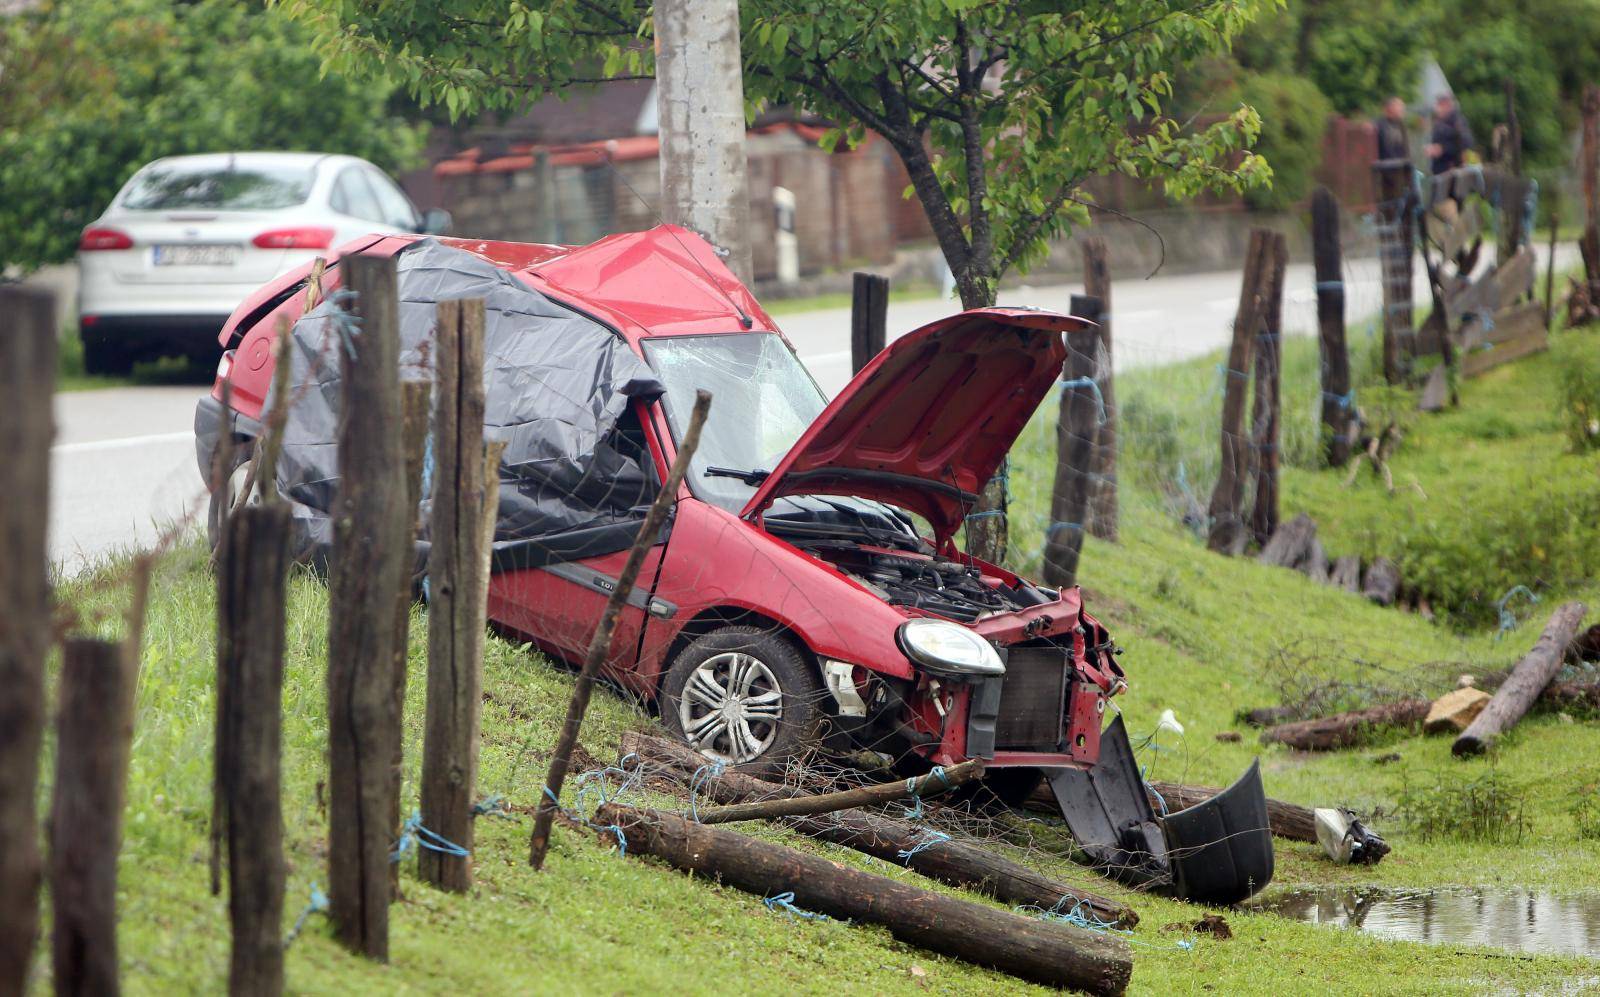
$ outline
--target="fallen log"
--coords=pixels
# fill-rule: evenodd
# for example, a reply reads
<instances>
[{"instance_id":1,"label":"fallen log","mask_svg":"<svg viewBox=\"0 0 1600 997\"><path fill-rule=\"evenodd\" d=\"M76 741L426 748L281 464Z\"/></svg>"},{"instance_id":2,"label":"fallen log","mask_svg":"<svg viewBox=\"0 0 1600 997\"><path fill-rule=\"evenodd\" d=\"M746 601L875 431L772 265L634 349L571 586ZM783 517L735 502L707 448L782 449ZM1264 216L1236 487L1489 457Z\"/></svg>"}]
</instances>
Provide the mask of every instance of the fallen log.
<instances>
[{"instance_id":1,"label":"fallen log","mask_svg":"<svg viewBox=\"0 0 1600 997\"><path fill-rule=\"evenodd\" d=\"M1260 563L1289 568L1299 568L1310 555L1312 545L1316 539L1317 527L1315 521L1302 512L1279 527L1262 548L1257 558Z\"/></svg>"},{"instance_id":2,"label":"fallen log","mask_svg":"<svg viewBox=\"0 0 1600 997\"><path fill-rule=\"evenodd\" d=\"M1453 742L1452 753L1459 757L1480 754L1502 733L1515 725L1526 713L1561 668L1565 650L1576 634L1586 610L1583 602L1573 601L1560 606L1552 615L1534 647L1523 657L1470 726Z\"/></svg>"},{"instance_id":3,"label":"fallen log","mask_svg":"<svg viewBox=\"0 0 1600 997\"><path fill-rule=\"evenodd\" d=\"M1329 577L1329 584L1342 588L1351 593L1357 593L1361 591L1361 563L1358 555L1344 555L1334 560Z\"/></svg>"},{"instance_id":4,"label":"fallen log","mask_svg":"<svg viewBox=\"0 0 1600 997\"><path fill-rule=\"evenodd\" d=\"M1235 715L1236 721L1257 727L1270 727L1286 722L1302 719L1303 715L1301 709L1285 706L1264 707L1238 711Z\"/></svg>"},{"instance_id":5,"label":"fallen log","mask_svg":"<svg viewBox=\"0 0 1600 997\"><path fill-rule=\"evenodd\" d=\"M1400 583L1400 574L1395 564L1387 558L1380 556L1374 560L1367 570L1362 589L1363 594L1372 601L1382 606L1392 606L1396 601Z\"/></svg>"},{"instance_id":6,"label":"fallen log","mask_svg":"<svg viewBox=\"0 0 1600 997\"><path fill-rule=\"evenodd\" d=\"M609 803L598 808L596 822L617 827L627 839L629 853L653 855L678 868L704 875L763 897L791 894L793 906L833 917L884 925L901 941L1049 986L1078 989L1097 994L1123 993L1132 972L1131 952L1123 939L1060 922L1026 917L936 893L723 829L703 825L669 814Z\"/></svg>"},{"instance_id":7,"label":"fallen log","mask_svg":"<svg viewBox=\"0 0 1600 997\"><path fill-rule=\"evenodd\" d=\"M955 886L974 889L1010 905L1066 910L1076 907L1089 916L1124 929L1137 925L1139 916L1127 905L1054 879L973 844L951 840L942 841L918 824L854 810L822 816L803 817L792 825L801 833L906 866L922 875ZM658 766L658 772L686 785L692 783L696 792L725 803L776 798L790 788L729 769L712 776L705 758L686 745L629 731L622 738L622 752Z\"/></svg>"},{"instance_id":8,"label":"fallen log","mask_svg":"<svg viewBox=\"0 0 1600 997\"><path fill-rule=\"evenodd\" d=\"M1432 705L1429 699L1415 698L1309 720L1282 724L1264 731L1259 738L1265 744L1280 743L1299 750L1314 751L1327 751L1361 744L1375 729L1392 727L1413 728L1421 724Z\"/></svg>"},{"instance_id":9,"label":"fallen log","mask_svg":"<svg viewBox=\"0 0 1600 997\"><path fill-rule=\"evenodd\" d=\"M708 824L820 814L895 801L909 796L924 797L941 793L980 777L983 772L983 762L972 760L921 777L855 788L842 792L771 798L719 807L698 814L698 822Z\"/></svg>"}]
</instances>

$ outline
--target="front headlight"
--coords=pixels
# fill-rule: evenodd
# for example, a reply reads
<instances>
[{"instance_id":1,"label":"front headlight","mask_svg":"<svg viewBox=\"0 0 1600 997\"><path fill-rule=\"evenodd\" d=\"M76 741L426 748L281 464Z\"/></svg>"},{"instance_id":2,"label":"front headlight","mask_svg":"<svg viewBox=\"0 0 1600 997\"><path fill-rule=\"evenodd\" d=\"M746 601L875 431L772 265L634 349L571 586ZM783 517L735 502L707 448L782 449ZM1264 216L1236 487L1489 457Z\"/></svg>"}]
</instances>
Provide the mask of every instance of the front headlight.
<instances>
[{"instance_id":1,"label":"front headlight","mask_svg":"<svg viewBox=\"0 0 1600 997\"><path fill-rule=\"evenodd\" d=\"M909 658L934 674L953 677L979 677L1003 675L1006 670L994 647L980 635L971 630L953 623L931 619L913 619L902 624L896 632L900 646Z\"/></svg>"}]
</instances>

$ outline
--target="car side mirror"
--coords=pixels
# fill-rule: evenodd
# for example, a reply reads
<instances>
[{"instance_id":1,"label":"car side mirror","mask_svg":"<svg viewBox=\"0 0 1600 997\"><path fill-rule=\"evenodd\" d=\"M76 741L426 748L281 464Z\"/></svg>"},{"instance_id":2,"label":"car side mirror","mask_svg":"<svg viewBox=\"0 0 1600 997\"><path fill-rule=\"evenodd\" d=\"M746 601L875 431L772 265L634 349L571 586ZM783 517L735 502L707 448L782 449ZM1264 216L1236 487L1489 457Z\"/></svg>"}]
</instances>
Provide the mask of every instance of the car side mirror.
<instances>
[{"instance_id":1,"label":"car side mirror","mask_svg":"<svg viewBox=\"0 0 1600 997\"><path fill-rule=\"evenodd\" d=\"M453 225L453 219L450 212L439 208L432 208L424 212L419 229L420 233L430 235L447 235Z\"/></svg>"}]
</instances>

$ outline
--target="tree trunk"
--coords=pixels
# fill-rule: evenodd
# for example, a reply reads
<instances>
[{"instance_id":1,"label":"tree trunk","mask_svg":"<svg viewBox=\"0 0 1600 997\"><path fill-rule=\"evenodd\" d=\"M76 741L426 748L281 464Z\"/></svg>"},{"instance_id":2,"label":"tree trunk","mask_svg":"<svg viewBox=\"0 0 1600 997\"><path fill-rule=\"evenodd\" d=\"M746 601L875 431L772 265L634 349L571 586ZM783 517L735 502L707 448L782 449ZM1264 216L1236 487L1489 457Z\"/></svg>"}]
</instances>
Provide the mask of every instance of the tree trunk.
<instances>
[{"instance_id":1,"label":"tree trunk","mask_svg":"<svg viewBox=\"0 0 1600 997\"><path fill-rule=\"evenodd\" d=\"M100 997L119 993L116 923L117 870L132 729L135 676L120 644L87 638L71 638L64 644L58 694L56 768L49 825L53 974L54 992L63 997Z\"/></svg>"},{"instance_id":2,"label":"tree trunk","mask_svg":"<svg viewBox=\"0 0 1600 997\"><path fill-rule=\"evenodd\" d=\"M391 772L401 728L394 701L395 607L413 555L407 540L409 519L401 438L397 278L394 259L357 254L342 263L361 321L355 356L341 349L342 397L338 442L340 480L335 500L333 551L329 572L329 827L328 860L330 911L337 938L351 950L377 960L388 960L389 855L394 844L389 825L395 810Z\"/></svg>"},{"instance_id":3,"label":"tree trunk","mask_svg":"<svg viewBox=\"0 0 1600 997\"><path fill-rule=\"evenodd\" d=\"M1260 738L1262 743L1280 743L1299 750L1312 751L1325 751L1360 745L1366 741L1374 730L1382 728L1419 728L1432 703L1427 699L1407 699L1401 701L1309 720L1281 724L1264 731Z\"/></svg>"},{"instance_id":4,"label":"tree trunk","mask_svg":"<svg viewBox=\"0 0 1600 997\"><path fill-rule=\"evenodd\" d=\"M749 205L745 143L746 125L738 0L658 0L654 9L657 103L660 139L661 209L667 221L694 230L728 254L725 262L736 277L747 284L752 280Z\"/></svg>"},{"instance_id":5,"label":"tree trunk","mask_svg":"<svg viewBox=\"0 0 1600 997\"><path fill-rule=\"evenodd\" d=\"M1342 269L1338 201L1326 187L1318 187L1312 201L1312 232L1321 364L1321 418L1325 459L1331 467L1342 467L1350 455L1349 423L1353 409L1350 394L1350 375L1345 323L1345 299Z\"/></svg>"},{"instance_id":6,"label":"tree trunk","mask_svg":"<svg viewBox=\"0 0 1600 997\"><path fill-rule=\"evenodd\" d=\"M483 547L483 519L498 482L489 482L484 457L484 304L481 299L439 302L436 345L436 400L433 441L434 463L429 562L429 631L425 735L420 807L424 827L470 853L474 846L472 805L478 762L482 661L486 623L488 566ZM418 848L419 877L442 889L463 893L472 886L471 857Z\"/></svg>"},{"instance_id":7,"label":"tree trunk","mask_svg":"<svg viewBox=\"0 0 1600 997\"><path fill-rule=\"evenodd\" d=\"M227 838L229 896L228 902L232 933L229 994L269 997L283 992L282 916L286 870L282 847L283 825L280 792L281 720L285 638L285 593L289 554L290 507L275 502L241 509L228 518L218 571L218 688L227 690L217 737L218 784L222 791L222 822Z\"/></svg>"},{"instance_id":8,"label":"tree trunk","mask_svg":"<svg viewBox=\"0 0 1600 997\"><path fill-rule=\"evenodd\" d=\"M1461 756L1482 754L1500 734L1516 725L1560 670L1566 649L1576 634L1587 609L1582 602L1574 601L1563 604L1553 613L1536 644L1519 662L1508 679L1498 688L1489 702L1451 747L1454 755Z\"/></svg>"},{"instance_id":9,"label":"tree trunk","mask_svg":"<svg viewBox=\"0 0 1600 997\"><path fill-rule=\"evenodd\" d=\"M51 641L47 540L50 465L57 344L53 295L32 288L0 285L0 446L0 566L0 598L6 609L0 628L0 816L0 997L23 994L38 933L39 888L42 875L37 807L37 788L46 709L45 676Z\"/></svg>"},{"instance_id":10,"label":"tree trunk","mask_svg":"<svg viewBox=\"0 0 1600 997\"><path fill-rule=\"evenodd\" d=\"M1099 299L1099 342L1094 375L1102 400L1103 420L1098 427L1092 469L1092 493L1085 527L1091 535L1114 542L1118 539L1117 446L1117 412L1114 383L1112 307L1112 287L1109 273L1107 245L1102 238L1092 236L1082 240L1085 274L1085 295Z\"/></svg>"},{"instance_id":11,"label":"tree trunk","mask_svg":"<svg viewBox=\"0 0 1600 997\"><path fill-rule=\"evenodd\" d=\"M930 837L929 829L911 822L852 810L794 820L789 825L804 834L906 866L922 875L955 886L973 889L1007 904L1066 910L1078 906L1094 917L1124 929L1137 925L1139 916L1127 905L1061 882L967 842ZM684 744L628 731L622 738L623 767L630 755L651 765L650 775L660 772L723 804L774 798L798 791L732 770L709 776L703 771L708 759Z\"/></svg>"},{"instance_id":12,"label":"tree trunk","mask_svg":"<svg viewBox=\"0 0 1600 997\"><path fill-rule=\"evenodd\" d=\"M1243 518L1244 492L1249 473L1251 445L1243 425L1245 403L1248 391L1255 338L1260 331L1267 290L1266 276L1270 260L1272 233L1264 229L1253 229L1251 235L1229 355L1223 372L1224 388L1221 424L1221 458L1218 477L1208 510L1210 521L1208 547L1214 551L1233 554L1241 553L1248 538Z\"/></svg>"},{"instance_id":13,"label":"tree trunk","mask_svg":"<svg viewBox=\"0 0 1600 997\"><path fill-rule=\"evenodd\" d=\"M1133 968L1127 945L1121 939L1068 924L1025 917L925 890L785 847L721 829L700 825L670 814L607 803L597 810L596 822L621 828L631 853L654 855L679 868L764 897L792 894L794 907L838 918L884 925L899 940L944 955L991 967L1028 981L1098 994L1119 994L1125 989Z\"/></svg>"},{"instance_id":14,"label":"tree trunk","mask_svg":"<svg viewBox=\"0 0 1600 997\"><path fill-rule=\"evenodd\" d=\"M1281 364L1282 308L1287 256L1286 240L1282 234L1273 234L1270 244L1262 325L1255 352L1254 405L1252 424L1252 445L1256 482L1256 492L1251 514L1251 532L1258 544L1263 544L1274 534L1279 520L1278 497L1279 446L1281 431Z\"/></svg>"},{"instance_id":15,"label":"tree trunk","mask_svg":"<svg viewBox=\"0 0 1600 997\"><path fill-rule=\"evenodd\" d=\"M1092 491L1095 445L1101 404L1095 385L1095 358L1099 344L1096 330L1070 330L1066 337L1068 355L1065 363L1057 435L1057 466L1052 492L1051 515L1043 557L1043 575L1048 584L1065 587L1077 584L1076 574L1085 530L1084 524ZM1100 313L1100 302L1087 296L1073 296L1072 314L1092 320Z\"/></svg>"}]
</instances>

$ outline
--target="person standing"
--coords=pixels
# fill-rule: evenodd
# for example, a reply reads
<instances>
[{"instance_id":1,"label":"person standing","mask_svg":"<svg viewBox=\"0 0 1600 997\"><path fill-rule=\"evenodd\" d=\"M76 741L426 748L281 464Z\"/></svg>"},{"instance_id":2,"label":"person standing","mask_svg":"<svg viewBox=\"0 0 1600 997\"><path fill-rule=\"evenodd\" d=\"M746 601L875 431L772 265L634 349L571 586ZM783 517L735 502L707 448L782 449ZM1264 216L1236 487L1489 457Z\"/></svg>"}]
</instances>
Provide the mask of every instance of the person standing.
<instances>
[{"instance_id":1,"label":"person standing","mask_svg":"<svg viewBox=\"0 0 1600 997\"><path fill-rule=\"evenodd\" d=\"M1435 101L1431 137L1425 151L1430 158L1431 172L1436 175L1463 166L1465 153L1476 148L1470 126L1451 95L1446 93L1438 96Z\"/></svg>"},{"instance_id":2,"label":"person standing","mask_svg":"<svg viewBox=\"0 0 1600 997\"><path fill-rule=\"evenodd\" d=\"M1410 158L1409 137L1405 120L1406 109L1404 100L1398 96L1392 96L1384 103L1382 116L1376 121L1377 158L1381 161L1405 160Z\"/></svg>"}]
</instances>

